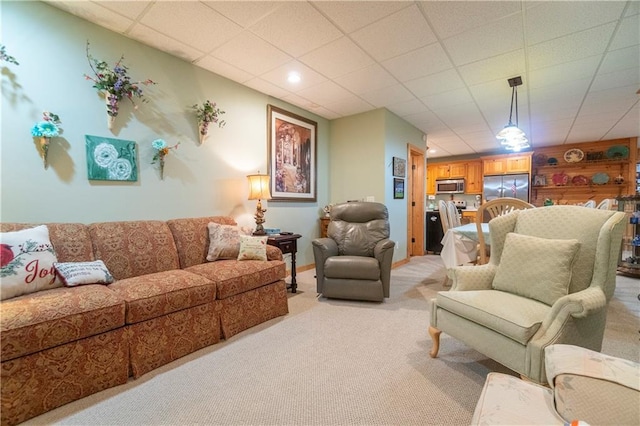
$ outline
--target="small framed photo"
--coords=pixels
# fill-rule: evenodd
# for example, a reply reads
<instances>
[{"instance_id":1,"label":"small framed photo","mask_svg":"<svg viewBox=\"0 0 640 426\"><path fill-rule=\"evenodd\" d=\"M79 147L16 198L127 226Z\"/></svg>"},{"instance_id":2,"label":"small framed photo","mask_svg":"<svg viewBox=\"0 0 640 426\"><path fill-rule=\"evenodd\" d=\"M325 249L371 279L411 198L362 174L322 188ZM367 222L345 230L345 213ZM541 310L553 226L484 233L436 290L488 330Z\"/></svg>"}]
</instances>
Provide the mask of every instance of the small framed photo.
<instances>
[{"instance_id":1,"label":"small framed photo","mask_svg":"<svg viewBox=\"0 0 640 426\"><path fill-rule=\"evenodd\" d=\"M534 175L533 184L533 186L546 186L546 176L544 175Z\"/></svg>"},{"instance_id":2,"label":"small framed photo","mask_svg":"<svg viewBox=\"0 0 640 426\"><path fill-rule=\"evenodd\" d=\"M398 178L394 178L394 186L393 184L394 192L394 199L404 199L404 179Z\"/></svg>"},{"instance_id":3,"label":"small framed photo","mask_svg":"<svg viewBox=\"0 0 640 426\"><path fill-rule=\"evenodd\" d=\"M393 157L393 176L396 177L400 177L404 178L405 177L406 169L406 160L398 157Z\"/></svg>"}]
</instances>

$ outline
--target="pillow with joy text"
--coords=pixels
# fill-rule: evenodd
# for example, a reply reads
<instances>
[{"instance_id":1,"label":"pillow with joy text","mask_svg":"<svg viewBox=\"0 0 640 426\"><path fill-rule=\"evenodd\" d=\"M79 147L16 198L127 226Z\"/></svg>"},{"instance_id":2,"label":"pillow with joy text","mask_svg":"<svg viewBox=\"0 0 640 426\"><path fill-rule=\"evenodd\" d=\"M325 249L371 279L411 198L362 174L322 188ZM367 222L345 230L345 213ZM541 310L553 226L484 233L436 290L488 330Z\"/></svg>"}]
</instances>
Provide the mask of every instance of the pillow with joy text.
<instances>
[{"instance_id":1,"label":"pillow with joy text","mask_svg":"<svg viewBox=\"0 0 640 426\"><path fill-rule=\"evenodd\" d=\"M114 278L110 273L102 260L98 260L90 262L57 262L53 264L59 276L65 286L71 287L88 284L109 284L114 282Z\"/></svg>"},{"instance_id":2,"label":"pillow with joy text","mask_svg":"<svg viewBox=\"0 0 640 426\"><path fill-rule=\"evenodd\" d=\"M240 261L245 260L260 260L265 261L267 260L266 249L268 236L252 237L254 236L241 236L240 249L237 259Z\"/></svg>"},{"instance_id":3,"label":"pillow with joy text","mask_svg":"<svg viewBox=\"0 0 640 426\"><path fill-rule=\"evenodd\" d=\"M250 235L251 231L247 228L231 225L227 225L211 222L208 224L209 238L209 248L206 260L213 261L220 259L237 259L240 249L240 235Z\"/></svg>"},{"instance_id":4,"label":"pillow with joy text","mask_svg":"<svg viewBox=\"0 0 640 426\"><path fill-rule=\"evenodd\" d=\"M548 239L513 233L508 233L506 237L503 250L493 283L492 287L497 290L508 292L540 301L550 306L559 298L568 294L569 285L571 280L573 263L580 248L580 242L576 240Z\"/></svg>"},{"instance_id":5,"label":"pillow with joy text","mask_svg":"<svg viewBox=\"0 0 640 426\"><path fill-rule=\"evenodd\" d=\"M53 265L57 260L54 248L50 241L48 228L45 224L36 227L17 231L0 233L0 299L4 300L18 296L61 286L62 282L56 278L55 270Z\"/></svg>"}]
</instances>

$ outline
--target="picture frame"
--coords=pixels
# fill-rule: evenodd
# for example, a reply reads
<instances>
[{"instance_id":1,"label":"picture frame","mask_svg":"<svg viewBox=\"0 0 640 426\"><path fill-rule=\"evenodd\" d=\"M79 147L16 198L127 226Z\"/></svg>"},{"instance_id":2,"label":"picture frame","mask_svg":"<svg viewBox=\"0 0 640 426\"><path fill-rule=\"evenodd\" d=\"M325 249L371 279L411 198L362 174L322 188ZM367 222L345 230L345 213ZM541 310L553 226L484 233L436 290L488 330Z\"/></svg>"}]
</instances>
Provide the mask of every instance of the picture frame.
<instances>
[{"instance_id":1,"label":"picture frame","mask_svg":"<svg viewBox=\"0 0 640 426\"><path fill-rule=\"evenodd\" d=\"M393 176L396 177L400 177L404 178L405 177L406 169L406 160L398 157L393 157Z\"/></svg>"},{"instance_id":2,"label":"picture frame","mask_svg":"<svg viewBox=\"0 0 640 426\"><path fill-rule=\"evenodd\" d=\"M85 135L85 141L87 160L87 174L89 180L118 181L134 182L138 180L137 146L135 141L124 140L98 136Z\"/></svg>"},{"instance_id":3,"label":"picture frame","mask_svg":"<svg viewBox=\"0 0 640 426\"><path fill-rule=\"evenodd\" d=\"M404 179L400 178L394 178L393 186L394 194L394 199L404 199Z\"/></svg>"},{"instance_id":4,"label":"picture frame","mask_svg":"<svg viewBox=\"0 0 640 426\"><path fill-rule=\"evenodd\" d=\"M546 176L544 175L534 175L533 182L533 186L546 186Z\"/></svg>"},{"instance_id":5,"label":"picture frame","mask_svg":"<svg viewBox=\"0 0 640 426\"><path fill-rule=\"evenodd\" d=\"M290 201L313 202L317 200L317 174L316 162L317 140L317 122L271 105L267 105L268 131L268 163L272 201Z\"/></svg>"}]
</instances>

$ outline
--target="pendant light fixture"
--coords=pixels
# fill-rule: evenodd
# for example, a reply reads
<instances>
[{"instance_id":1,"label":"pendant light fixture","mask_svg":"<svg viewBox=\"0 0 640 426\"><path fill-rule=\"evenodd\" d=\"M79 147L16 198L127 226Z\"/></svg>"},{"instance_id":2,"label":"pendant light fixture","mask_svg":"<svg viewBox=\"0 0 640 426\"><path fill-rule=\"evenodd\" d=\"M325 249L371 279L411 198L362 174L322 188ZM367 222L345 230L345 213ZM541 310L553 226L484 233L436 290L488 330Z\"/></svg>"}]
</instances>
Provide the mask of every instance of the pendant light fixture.
<instances>
[{"instance_id":1,"label":"pendant light fixture","mask_svg":"<svg viewBox=\"0 0 640 426\"><path fill-rule=\"evenodd\" d=\"M507 125L495 136L507 150L519 151L530 146L525 134L522 130L518 128L518 114L517 91L517 86L523 85L521 76L508 79L508 83L512 89L512 93L510 110L509 121ZM515 101L515 119L516 121L514 126L512 119L513 117L514 99Z\"/></svg>"}]
</instances>

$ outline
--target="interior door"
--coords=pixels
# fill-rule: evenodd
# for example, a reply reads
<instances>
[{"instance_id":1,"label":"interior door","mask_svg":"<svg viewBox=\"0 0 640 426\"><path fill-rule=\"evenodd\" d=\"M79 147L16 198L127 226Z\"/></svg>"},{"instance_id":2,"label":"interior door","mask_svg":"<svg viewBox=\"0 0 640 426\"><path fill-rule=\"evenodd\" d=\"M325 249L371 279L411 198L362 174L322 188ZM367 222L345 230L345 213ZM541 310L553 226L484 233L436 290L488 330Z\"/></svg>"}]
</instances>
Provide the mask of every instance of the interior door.
<instances>
[{"instance_id":1,"label":"interior door","mask_svg":"<svg viewBox=\"0 0 640 426\"><path fill-rule=\"evenodd\" d=\"M409 156L408 186L409 190L408 205L408 215L407 222L408 226L407 241L408 245L407 252L409 256L421 256L425 254L425 242L424 238L425 234L425 201L426 197L425 180L425 156L424 151L410 145L408 146Z\"/></svg>"}]
</instances>

